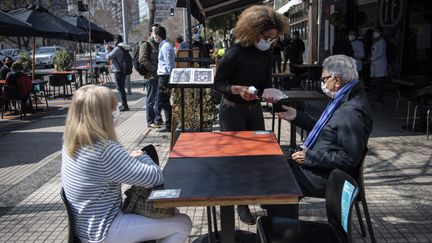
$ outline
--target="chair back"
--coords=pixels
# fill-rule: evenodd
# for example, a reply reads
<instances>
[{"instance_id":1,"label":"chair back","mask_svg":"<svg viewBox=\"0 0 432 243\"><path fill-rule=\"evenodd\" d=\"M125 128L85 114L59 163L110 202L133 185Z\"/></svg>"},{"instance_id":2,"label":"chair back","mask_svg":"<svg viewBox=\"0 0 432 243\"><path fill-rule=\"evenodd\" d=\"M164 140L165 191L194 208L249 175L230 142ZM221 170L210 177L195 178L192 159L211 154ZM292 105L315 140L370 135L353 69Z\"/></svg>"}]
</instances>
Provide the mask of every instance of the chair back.
<instances>
[{"instance_id":1,"label":"chair back","mask_svg":"<svg viewBox=\"0 0 432 243\"><path fill-rule=\"evenodd\" d=\"M413 101L421 105L432 105L432 86L427 86L429 87L426 87L413 91L411 95Z\"/></svg>"},{"instance_id":2,"label":"chair back","mask_svg":"<svg viewBox=\"0 0 432 243\"><path fill-rule=\"evenodd\" d=\"M351 228L351 214L352 208L356 200L359 191L359 187L356 181L350 176L346 173L338 169L334 169L330 175L327 186L326 191L326 206L328 222L341 240L341 242L352 243Z\"/></svg>"},{"instance_id":3,"label":"chair back","mask_svg":"<svg viewBox=\"0 0 432 243\"><path fill-rule=\"evenodd\" d=\"M154 146L154 145L151 144L146 146L141 150L144 152L158 165L160 165L159 163L159 159L158 154Z\"/></svg>"},{"instance_id":4,"label":"chair back","mask_svg":"<svg viewBox=\"0 0 432 243\"><path fill-rule=\"evenodd\" d=\"M63 188L61 188L60 195L61 198L66 207L68 219L68 243L79 243L81 242L79 238L75 235L75 232L74 227L75 229L75 223L72 215L72 210L68 202Z\"/></svg>"},{"instance_id":5,"label":"chair back","mask_svg":"<svg viewBox=\"0 0 432 243\"><path fill-rule=\"evenodd\" d=\"M362 158L359 164L355 169L352 174L350 174L355 180L359 186L361 191L358 193L362 193L364 190L364 166L365 158L368 152L368 148L366 147L363 154Z\"/></svg>"}]
</instances>

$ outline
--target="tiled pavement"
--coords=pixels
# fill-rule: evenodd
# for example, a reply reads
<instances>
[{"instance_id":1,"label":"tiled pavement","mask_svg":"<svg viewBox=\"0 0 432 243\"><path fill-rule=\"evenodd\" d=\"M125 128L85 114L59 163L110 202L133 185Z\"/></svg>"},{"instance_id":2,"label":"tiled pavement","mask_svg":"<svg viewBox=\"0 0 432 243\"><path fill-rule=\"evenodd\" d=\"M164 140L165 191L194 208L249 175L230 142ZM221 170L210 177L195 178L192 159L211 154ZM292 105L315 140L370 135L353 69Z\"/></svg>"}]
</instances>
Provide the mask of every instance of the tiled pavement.
<instances>
[{"instance_id":1,"label":"tiled pavement","mask_svg":"<svg viewBox=\"0 0 432 243\"><path fill-rule=\"evenodd\" d=\"M369 142L369 151L365 164L366 193L376 236L378 242L432 242L432 176L431 172L432 140L427 141L424 134L405 131L400 128L403 123L402 115L394 115L389 97L388 107L374 108L375 124L374 130ZM0 242L64 242L67 238L67 219L65 209L59 196L60 182L60 155L62 131L65 117L65 111L31 122L29 125L0 136ZM158 133L145 127L144 92L140 83L134 83L133 95L129 96L131 111L122 113L121 124L117 127L122 144L129 150L137 149L148 143L156 144L163 166L166 160L169 149L169 137L164 133ZM324 200L304 199L301 203L300 215L302 219L325 221ZM207 231L205 208L188 207L180 209L189 215L194 223L189 242ZM354 216L354 236L356 242L369 242L369 238L363 239L358 234L358 224ZM288 144L289 123L283 122L282 144ZM236 218L236 226L244 230L255 231L255 226L244 225ZM254 213L260 216L264 212L257 206L251 206ZM267 116L266 127L271 129L271 119ZM323 105L314 103L315 108ZM400 114L404 108L400 108Z\"/></svg>"}]
</instances>

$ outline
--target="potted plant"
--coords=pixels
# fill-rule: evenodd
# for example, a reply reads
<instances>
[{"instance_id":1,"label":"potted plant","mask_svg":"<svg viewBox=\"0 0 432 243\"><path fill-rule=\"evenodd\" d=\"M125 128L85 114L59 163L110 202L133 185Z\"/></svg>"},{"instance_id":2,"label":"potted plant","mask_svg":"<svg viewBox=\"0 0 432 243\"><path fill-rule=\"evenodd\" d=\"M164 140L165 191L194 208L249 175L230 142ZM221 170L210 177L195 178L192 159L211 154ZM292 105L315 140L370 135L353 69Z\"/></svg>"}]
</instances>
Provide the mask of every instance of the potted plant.
<instances>
[{"instance_id":1,"label":"potted plant","mask_svg":"<svg viewBox=\"0 0 432 243\"><path fill-rule=\"evenodd\" d=\"M23 66L24 69L23 72L30 72L30 71L32 67L32 61L31 57L27 54L26 53L23 53L19 54L18 62L20 62Z\"/></svg>"},{"instance_id":2,"label":"potted plant","mask_svg":"<svg viewBox=\"0 0 432 243\"><path fill-rule=\"evenodd\" d=\"M54 57L54 67L56 71L66 71L69 66L71 62L71 58L67 50L57 50Z\"/></svg>"}]
</instances>

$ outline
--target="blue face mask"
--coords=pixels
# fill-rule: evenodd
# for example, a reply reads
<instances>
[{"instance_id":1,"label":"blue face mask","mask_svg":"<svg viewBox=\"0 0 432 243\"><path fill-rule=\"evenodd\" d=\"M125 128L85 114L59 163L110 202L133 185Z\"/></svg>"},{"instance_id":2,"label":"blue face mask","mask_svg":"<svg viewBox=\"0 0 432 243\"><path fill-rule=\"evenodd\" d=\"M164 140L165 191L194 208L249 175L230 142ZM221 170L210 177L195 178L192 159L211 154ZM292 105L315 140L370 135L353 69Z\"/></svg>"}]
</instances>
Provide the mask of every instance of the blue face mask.
<instances>
[{"instance_id":1,"label":"blue face mask","mask_svg":"<svg viewBox=\"0 0 432 243\"><path fill-rule=\"evenodd\" d=\"M268 50L271 46L272 42L267 40L262 39L258 42L255 42L255 47L260 50L263 51L264 51Z\"/></svg>"}]
</instances>

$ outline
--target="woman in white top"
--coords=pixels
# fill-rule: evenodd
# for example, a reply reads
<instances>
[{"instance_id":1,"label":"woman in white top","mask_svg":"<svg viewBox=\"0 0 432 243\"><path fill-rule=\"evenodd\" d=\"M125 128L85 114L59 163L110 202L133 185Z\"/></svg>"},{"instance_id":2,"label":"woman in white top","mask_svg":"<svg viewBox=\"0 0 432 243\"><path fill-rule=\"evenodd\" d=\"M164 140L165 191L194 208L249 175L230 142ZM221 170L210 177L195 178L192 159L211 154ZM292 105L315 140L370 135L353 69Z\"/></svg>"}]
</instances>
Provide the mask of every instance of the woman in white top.
<instances>
[{"instance_id":1,"label":"woman in white top","mask_svg":"<svg viewBox=\"0 0 432 243\"><path fill-rule=\"evenodd\" d=\"M124 214L121 210L122 198L121 185L125 184L152 187L163 184L163 177L159 166L154 163L151 158L140 151L133 151L130 155L119 143L114 128L115 123L120 113L117 107L117 100L110 89L100 86L88 85L79 89L74 96L69 109L65 127L61 174L62 183L68 202L72 209L72 216L75 222L75 232L82 242L138 242L157 239L162 243L184 243L188 237L191 229L191 221L187 215L180 214L167 218L149 218L135 214Z\"/></svg>"}]
</instances>

